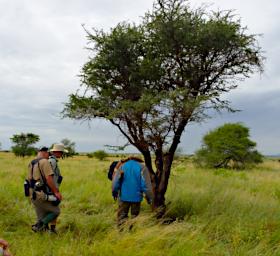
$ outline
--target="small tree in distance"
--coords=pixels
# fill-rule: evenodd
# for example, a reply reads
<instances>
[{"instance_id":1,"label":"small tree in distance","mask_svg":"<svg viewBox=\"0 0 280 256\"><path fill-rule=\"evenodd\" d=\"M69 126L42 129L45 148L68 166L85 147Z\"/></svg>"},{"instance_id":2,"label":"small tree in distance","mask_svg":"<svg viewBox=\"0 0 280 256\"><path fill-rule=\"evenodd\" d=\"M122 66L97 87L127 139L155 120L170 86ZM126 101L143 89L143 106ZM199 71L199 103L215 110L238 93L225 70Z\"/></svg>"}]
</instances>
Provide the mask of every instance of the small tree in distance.
<instances>
[{"instance_id":1,"label":"small tree in distance","mask_svg":"<svg viewBox=\"0 0 280 256\"><path fill-rule=\"evenodd\" d=\"M14 146L12 146L12 152L17 156L23 157L28 156L35 154L36 154L36 149L32 145L39 141L40 139L38 135L31 133L26 133L28 134L20 133L22 134L15 135L14 134L12 138L9 139L16 145Z\"/></svg>"},{"instance_id":2,"label":"small tree in distance","mask_svg":"<svg viewBox=\"0 0 280 256\"><path fill-rule=\"evenodd\" d=\"M167 188L175 153L185 128L190 122L201 122L205 117L205 112L211 108L216 110L223 109L232 110L228 102L221 99L221 95L236 88L241 79L248 77L254 72L262 70L262 55L256 39L256 35L248 34L246 30L230 11L208 12L203 6L193 11L185 0L156 0L152 11L146 13L140 25L132 24L125 22L119 24L106 33L102 30L87 31L92 56L82 69L81 74L81 80L84 90L70 95L69 102L65 104L64 117L83 120L90 120L96 118L106 119L116 127L131 145L135 146L141 153L149 170L155 194L154 207L164 209ZM155 165L152 164L152 154L155 154Z\"/></svg>"},{"instance_id":3,"label":"small tree in distance","mask_svg":"<svg viewBox=\"0 0 280 256\"><path fill-rule=\"evenodd\" d=\"M62 139L61 142L64 146L64 148L69 152L64 153L64 156L67 157L72 157L77 154L75 150L75 142L73 142L70 140L66 138L64 139Z\"/></svg>"},{"instance_id":4,"label":"small tree in distance","mask_svg":"<svg viewBox=\"0 0 280 256\"><path fill-rule=\"evenodd\" d=\"M262 162L262 156L255 148L257 144L249 139L249 129L243 125L239 123L227 123L222 126L215 129L216 130L211 131L203 137L203 144L201 149L197 151L195 157L195 161L198 165L207 167L216 168L228 168L243 169L250 164L254 164Z\"/></svg>"}]
</instances>

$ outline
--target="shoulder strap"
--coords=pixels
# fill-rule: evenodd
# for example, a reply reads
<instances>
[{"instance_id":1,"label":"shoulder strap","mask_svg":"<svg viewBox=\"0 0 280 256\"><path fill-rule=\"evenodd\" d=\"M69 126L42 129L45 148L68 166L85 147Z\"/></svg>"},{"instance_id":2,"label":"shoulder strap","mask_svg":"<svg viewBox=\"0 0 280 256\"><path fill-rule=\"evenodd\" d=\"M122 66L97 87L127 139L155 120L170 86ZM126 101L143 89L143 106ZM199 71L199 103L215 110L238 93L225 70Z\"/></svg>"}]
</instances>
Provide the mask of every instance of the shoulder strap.
<instances>
[{"instance_id":1,"label":"shoulder strap","mask_svg":"<svg viewBox=\"0 0 280 256\"><path fill-rule=\"evenodd\" d=\"M40 172L41 177L43 181L44 185L46 185L46 180L45 176L42 172L42 169L41 171L39 160L38 163L38 168Z\"/></svg>"},{"instance_id":2,"label":"shoulder strap","mask_svg":"<svg viewBox=\"0 0 280 256\"><path fill-rule=\"evenodd\" d=\"M30 164L31 164L31 177L33 180L33 172L35 164L39 163L40 160L44 158L37 158L33 160L32 160Z\"/></svg>"},{"instance_id":3,"label":"shoulder strap","mask_svg":"<svg viewBox=\"0 0 280 256\"><path fill-rule=\"evenodd\" d=\"M50 164L55 174L59 171L57 171L58 167L57 161L58 163L58 161L55 157L51 156L50 155L49 160ZM52 160L53 158L54 162L50 160Z\"/></svg>"},{"instance_id":4,"label":"shoulder strap","mask_svg":"<svg viewBox=\"0 0 280 256\"><path fill-rule=\"evenodd\" d=\"M47 187L48 187L46 180L46 178L42 171L40 167L40 163L38 162L44 158L36 158L38 159L34 159L31 163L32 167L31 176L32 174L32 180L33 178L33 171L35 164L38 164L38 167L40 174L41 177L44 185Z\"/></svg>"}]
</instances>

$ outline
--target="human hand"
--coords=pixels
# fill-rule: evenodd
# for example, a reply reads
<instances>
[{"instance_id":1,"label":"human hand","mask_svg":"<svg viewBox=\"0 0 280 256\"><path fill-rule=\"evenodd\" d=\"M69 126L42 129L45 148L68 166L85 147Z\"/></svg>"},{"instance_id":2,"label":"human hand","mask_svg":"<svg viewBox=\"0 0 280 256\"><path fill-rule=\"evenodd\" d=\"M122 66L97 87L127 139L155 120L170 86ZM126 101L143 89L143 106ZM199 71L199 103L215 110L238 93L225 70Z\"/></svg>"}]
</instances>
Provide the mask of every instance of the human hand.
<instances>
[{"instance_id":1,"label":"human hand","mask_svg":"<svg viewBox=\"0 0 280 256\"><path fill-rule=\"evenodd\" d=\"M112 195L115 201L118 199L118 192L114 191L113 190Z\"/></svg>"},{"instance_id":2,"label":"human hand","mask_svg":"<svg viewBox=\"0 0 280 256\"><path fill-rule=\"evenodd\" d=\"M147 199L147 203L150 205L152 205L153 201L151 199Z\"/></svg>"},{"instance_id":3,"label":"human hand","mask_svg":"<svg viewBox=\"0 0 280 256\"><path fill-rule=\"evenodd\" d=\"M148 204L151 205L153 201L151 200L153 199L151 199L145 195L145 199Z\"/></svg>"},{"instance_id":4,"label":"human hand","mask_svg":"<svg viewBox=\"0 0 280 256\"><path fill-rule=\"evenodd\" d=\"M61 196L60 192L55 192L57 193L54 193L58 200L61 201L62 199L62 194Z\"/></svg>"}]
</instances>

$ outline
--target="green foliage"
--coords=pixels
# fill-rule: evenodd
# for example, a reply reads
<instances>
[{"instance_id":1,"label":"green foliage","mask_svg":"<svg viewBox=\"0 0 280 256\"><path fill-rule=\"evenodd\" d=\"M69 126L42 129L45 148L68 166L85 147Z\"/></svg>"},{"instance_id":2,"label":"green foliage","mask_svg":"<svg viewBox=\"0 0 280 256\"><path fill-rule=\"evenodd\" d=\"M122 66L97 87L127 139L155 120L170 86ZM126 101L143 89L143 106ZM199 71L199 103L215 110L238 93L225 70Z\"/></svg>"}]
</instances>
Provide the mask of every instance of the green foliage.
<instances>
[{"instance_id":1,"label":"green foliage","mask_svg":"<svg viewBox=\"0 0 280 256\"><path fill-rule=\"evenodd\" d=\"M249 139L249 129L243 125L239 123L227 123L222 126L215 129L204 136L202 148L196 152L195 162L201 166L205 166L217 168L228 168L243 169L250 164L254 164L262 162L262 155L258 151L254 150L256 143Z\"/></svg>"},{"instance_id":2,"label":"green foliage","mask_svg":"<svg viewBox=\"0 0 280 256\"><path fill-rule=\"evenodd\" d=\"M109 156L104 150L100 150L93 152L93 157L94 157L101 161L105 159Z\"/></svg>"},{"instance_id":3,"label":"green foliage","mask_svg":"<svg viewBox=\"0 0 280 256\"><path fill-rule=\"evenodd\" d=\"M156 167L158 172L157 177L169 177L169 175L161 175L165 166L165 170L169 171L177 147L185 127L190 122L197 122L202 120L206 117L205 112L208 108L233 110L229 107L229 102L222 100L221 95L237 87L240 78L245 78L257 70L261 71L263 58L255 36L247 33L246 29L241 26L241 22L235 18L231 11L224 11L210 12L203 7L192 9L188 6L188 2L183 0L156 0L152 12L147 12L139 25L122 22L108 32L101 30L86 31L90 46L90 60L82 67L81 74L83 90L69 96L69 102L65 104L63 115L74 119L89 120L96 118L102 118L111 122L127 138L128 142L136 147L145 157L145 161L152 173L151 152L156 153Z\"/></svg>"},{"instance_id":4,"label":"green foliage","mask_svg":"<svg viewBox=\"0 0 280 256\"><path fill-rule=\"evenodd\" d=\"M77 154L75 150L75 142L73 142L70 140L66 138L64 139L62 139L61 142L64 146L64 148L69 152L63 154L65 155L63 156L68 157L72 157Z\"/></svg>"},{"instance_id":5,"label":"green foliage","mask_svg":"<svg viewBox=\"0 0 280 256\"><path fill-rule=\"evenodd\" d=\"M27 156L34 155L36 154L36 150L32 145L39 141L40 140L39 136L31 133L26 133L28 134L20 133L22 134L15 135L14 134L12 138L9 139L16 145L14 146L12 146L12 152L17 156L23 157Z\"/></svg>"},{"instance_id":6,"label":"green foliage","mask_svg":"<svg viewBox=\"0 0 280 256\"><path fill-rule=\"evenodd\" d=\"M88 153L85 155L89 158L93 158L94 157L94 153Z\"/></svg>"},{"instance_id":7,"label":"green foliage","mask_svg":"<svg viewBox=\"0 0 280 256\"><path fill-rule=\"evenodd\" d=\"M126 143L123 145L118 145L120 146L112 145L105 145L103 146L107 148L107 149L115 152L124 151L126 147L130 145L130 143Z\"/></svg>"},{"instance_id":8,"label":"green foliage","mask_svg":"<svg viewBox=\"0 0 280 256\"><path fill-rule=\"evenodd\" d=\"M93 158L93 153L88 153L85 155L89 158Z\"/></svg>"}]
</instances>

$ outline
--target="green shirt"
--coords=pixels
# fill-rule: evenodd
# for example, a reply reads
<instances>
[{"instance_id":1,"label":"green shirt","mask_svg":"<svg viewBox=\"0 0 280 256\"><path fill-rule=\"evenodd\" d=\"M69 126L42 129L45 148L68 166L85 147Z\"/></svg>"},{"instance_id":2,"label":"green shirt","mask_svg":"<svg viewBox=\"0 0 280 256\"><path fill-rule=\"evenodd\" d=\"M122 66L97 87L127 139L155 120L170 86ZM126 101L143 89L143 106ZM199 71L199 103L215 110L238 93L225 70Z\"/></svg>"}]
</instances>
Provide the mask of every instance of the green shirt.
<instances>
[{"instance_id":1,"label":"green shirt","mask_svg":"<svg viewBox=\"0 0 280 256\"><path fill-rule=\"evenodd\" d=\"M58 183L58 179L60 175L61 177L61 173L58 165L58 161L56 157L54 156L50 156L49 159L50 164L54 173L54 182L56 186L56 188L59 188L60 184Z\"/></svg>"}]
</instances>

